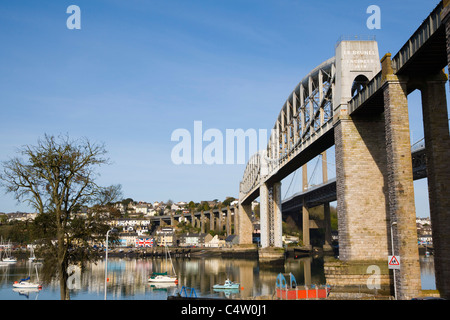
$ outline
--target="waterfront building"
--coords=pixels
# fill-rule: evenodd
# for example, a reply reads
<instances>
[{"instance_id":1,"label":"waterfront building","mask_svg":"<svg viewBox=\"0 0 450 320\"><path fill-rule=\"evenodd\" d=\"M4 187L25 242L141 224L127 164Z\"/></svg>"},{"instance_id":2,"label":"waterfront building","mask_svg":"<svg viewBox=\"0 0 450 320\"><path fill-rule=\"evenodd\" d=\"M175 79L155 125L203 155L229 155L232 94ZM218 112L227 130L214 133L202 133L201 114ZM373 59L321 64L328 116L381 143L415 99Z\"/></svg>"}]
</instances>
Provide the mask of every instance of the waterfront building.
<instances>
[{"instance_id":1,"label":"waterfront building","mask_svg":"<svg viewBox=\"0 0 450 320\"><path fill-rule=\"evenodd\" d=\"M228 247L232 247L234 245L238 245L239 243L239 237L236 235L229 235L225 240L226 244Z\"/></svg>"},{"instance_id":2,"label":"waterfront building","mask_svg":"<svg viewBox=\"0 0 450 320\"><path fill-rule=\"evenodd\" d=\"M155 231L154 237L157 243L157 245L162 246L173 246L176 242L175 236L175 232L174 228L170 227L164 227Z\"/></svg>"},{"instance_id":3,"label":"waterfront building","mask_svg":"<svg viewBox=\"0 0 450 320\"><path fill-rule=\"evenodd\" d=\"M202 247L206 246L205 244L210 242L213 238L211 234L201 233L185 233L178 236L177 242L180 247Z\"/></svg>"},{"instance_id":4,"label":"waterfront building","mask_svg":"<svg viewBox=\"0 0 450 320\"><path fill-rule=\"evenodd\" d=\"M226 246L226 244L225 239L220 237L217 235L216 235L209 241L205 241L204 245L205 247L214 248L222 248Z\"/></svg>"},{"instance_id":5,"label":"waterfront building","mask_svg":"<svg viewBox=\"0 0 450 320\"><path fill-rule=\"evenodd\" d=\"M132 246L134 247L136 242L136 238L138 237L137 233L133 232L124 232L119 234L119 240L118 238L119 244L119 246L124 247L128 247Z\"/></svg>"}]
</instances>

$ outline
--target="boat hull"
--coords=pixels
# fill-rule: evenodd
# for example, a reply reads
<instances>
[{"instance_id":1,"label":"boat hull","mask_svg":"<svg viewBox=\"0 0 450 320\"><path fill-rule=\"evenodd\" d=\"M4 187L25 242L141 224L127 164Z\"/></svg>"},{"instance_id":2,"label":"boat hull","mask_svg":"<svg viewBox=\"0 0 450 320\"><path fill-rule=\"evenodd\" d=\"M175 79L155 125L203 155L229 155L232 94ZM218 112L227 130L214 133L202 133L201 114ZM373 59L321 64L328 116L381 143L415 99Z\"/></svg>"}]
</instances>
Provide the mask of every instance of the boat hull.
<instances>
[{"instance_id":1,"label":"boat hull","mask_svg":"<svg viewBox=\"0 0 450 320\"><path fill-rule=\"evenodd\" d=\"M231 289L229 290L239 289L239 284L236 284L231 286L215 285L214 284L213 289L223 289L221 290Z\"/></svg>"},{"instance_id":2,"label":"boat hull","mask_svg":"<svg viewBox=\"0 0 450 320\"><path fill-rule=\"evenodd\" d=\"M36 283L32 283L18 282L19 283L14 283L13 286L14 288L27 289L35 289L42 288L42 285Z\"/></svg>"},{"instance_id":3,"label":"boat hull","mask_svg":"<svg viewBox=\"0 0 450 320\"><path fill-rule=\"evenodd\" d=\"M276 288L276 298L284 300L292 300L315 299L326 299L328 296L330 291L328 288L296 289L284 289Z\"/></svg>"},{"instance_id":4,"label":"boat hull","mask_svg":"<svg viewBox=\"0 0 450 320\"><path fill-rule=\"evenodd\" d=\"M152 277L148 279L149 282L160 283L177 283L178 281L176 277L164 276L155 276L157 277Z\"/></svg>"}]
</instances>

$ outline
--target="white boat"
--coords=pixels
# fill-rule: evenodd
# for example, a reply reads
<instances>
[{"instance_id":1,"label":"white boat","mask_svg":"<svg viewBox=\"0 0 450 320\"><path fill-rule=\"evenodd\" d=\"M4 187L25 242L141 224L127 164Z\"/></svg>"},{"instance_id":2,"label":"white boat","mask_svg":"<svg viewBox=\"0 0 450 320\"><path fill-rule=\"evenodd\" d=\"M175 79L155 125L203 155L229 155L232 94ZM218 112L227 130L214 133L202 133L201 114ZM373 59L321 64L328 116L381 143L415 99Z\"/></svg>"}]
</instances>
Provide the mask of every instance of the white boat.
<instances>
[{"instance_id":1,"label":"white boat","mask_svg":"<svg viewBox=\"0 0 450 320\"><path fill-rule=\"evenodd\" d=\"M165 248L165 256L166 268L167 266L167 261L168 257L172 266L173 275L169 275L167 271L163 273L158 273L154 272L150 277L149 275L148 281L154 283L173 283L177 284L178 283L178 279L172 261L169 250L168 249L166 245Z\"/></svg>"},{"instance_id":2,"label":"white boat","mask_svg":"<svg viewBox=\"0 0 450 320\"><path fill-rule=\"evenodd\" d=\"M152 274L148 279L149 282L162 283L174 283L178 282L177 276L174 276L162 274Z\"/></svg>"},{"instance_id":3,"label":"white boat","mask_svg":"<svg viewBox=\"0 0 450 320\"><path fill-rule=\"evenodd\" d=\"M224 284L217 284L212 287L215 289L239 289L240 285L240 283L236 283L231 281L232 280L227 279Z\"/></svg>"},{"instance_id":4,"label":"white boat","mask_svg":"<svg viewBox=\"0 0 450 320\"><path fill-rule=\"evenodd\" d=\"M29 288L38 288L38 289L42 288L42 285L40 283L32 282L30 281L30 277L29 277L25 279L22 279L13 283L13 287L16 288L28 289Z\"/></svg>"},{"instance_id":5,"label":"white boat","mask_svg":"<svg viewBox=\"0 0 450 320\"><path fill-rule=\"evenodd\" d=\"M5 257L1 260L5 263L16 263L17 261L17 259L11 255L11 247L12 247L10 242L8 240L8 245L2 245L2 246L5 250Z\"/></svg>"},{"instance_id":6,"label":"white boat","mask_svg":"<svg viewBox=\"0 0 450 320\"><path fill-rule=\"evenodd\" d=\"M10 256L8 257L6 257L2 259L3 262L8 263L16 263L17 261L18 260L14 257Z\"/></svg>"},{"instance_id":7,"label":"white boat","mask_svg":"<svg viewBox=\"0 0 450 320\"><path fill-rule=\"evenodd\" d=\"M35 266L36 274L36 280L35 282L31 281L31 277L30 275L26 278L19 280L21 281L16 281L13 283L13 287L15 288L22 289L40 289L42 288L42 284L40 283L39 278L37 267L38 266Z\"/></svg>"}]
</instances>

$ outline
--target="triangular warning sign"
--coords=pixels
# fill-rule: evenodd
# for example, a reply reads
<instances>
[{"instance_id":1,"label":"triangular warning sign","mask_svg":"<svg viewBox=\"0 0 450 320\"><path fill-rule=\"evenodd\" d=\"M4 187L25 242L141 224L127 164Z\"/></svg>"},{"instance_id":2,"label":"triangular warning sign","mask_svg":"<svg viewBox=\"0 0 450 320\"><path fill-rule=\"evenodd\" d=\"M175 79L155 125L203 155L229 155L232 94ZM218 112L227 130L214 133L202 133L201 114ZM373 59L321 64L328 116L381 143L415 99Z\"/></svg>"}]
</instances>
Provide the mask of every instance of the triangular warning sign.
<instances>
[{"instance_id":1,"label":"triangular warning sign","mask_svg":"<svg viewBox=\"0 0 450 320\"><path fill-rule=\"evenodd\" d=\"M389 260L389 265L394 266L399 266L400 264L396 257L394 256L393 255L390 261Z\"/></svg>"}]
</instances>

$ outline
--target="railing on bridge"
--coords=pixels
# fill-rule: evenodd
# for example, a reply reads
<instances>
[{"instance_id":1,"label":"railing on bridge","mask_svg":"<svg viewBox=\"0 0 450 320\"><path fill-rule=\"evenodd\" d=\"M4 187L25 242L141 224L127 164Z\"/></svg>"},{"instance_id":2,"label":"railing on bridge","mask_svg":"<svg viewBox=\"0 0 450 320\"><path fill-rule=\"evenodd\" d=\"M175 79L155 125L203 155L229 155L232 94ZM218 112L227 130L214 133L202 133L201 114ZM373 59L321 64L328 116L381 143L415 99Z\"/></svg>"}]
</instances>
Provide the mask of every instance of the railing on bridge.
<instances>
[{"instance_id":1,"label":"railing on bridge","mask_svg":"<svg viewBox=\"0 0 450 320\"><path fill-rule=\"evenodd\" d=\"M432 12L429 16L409 39L392 59L392 67L395 74L401 73L413 57L436 32L441 26L441 18L440 14L443 9L442 1ZM367 86L356 95L348 104L349 114L353 114L363 105L367 103L370 99L375 97L377 93L381 88L383 79L382 78L382 73L380 72L369 82ZM382 104L377 100L373 106L379 111L381 110Z\"/></svg>"},{"instance_id":2,"label":"railing on bridge","mask_svg":"<svg viewBox=\"0 0 450 320\"><path fill-rule=\"evenodd\" d=\"M443 9L442 1L433 11L412 36L409 40L392 59L392 65L395 72L399 72L402 68L411 58L429 39L439 28L441 25L441 18L440 14Z\"/></svg>"}]
</instances>

